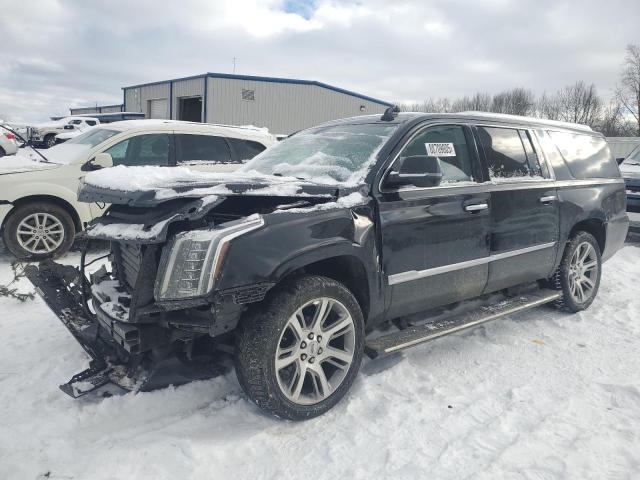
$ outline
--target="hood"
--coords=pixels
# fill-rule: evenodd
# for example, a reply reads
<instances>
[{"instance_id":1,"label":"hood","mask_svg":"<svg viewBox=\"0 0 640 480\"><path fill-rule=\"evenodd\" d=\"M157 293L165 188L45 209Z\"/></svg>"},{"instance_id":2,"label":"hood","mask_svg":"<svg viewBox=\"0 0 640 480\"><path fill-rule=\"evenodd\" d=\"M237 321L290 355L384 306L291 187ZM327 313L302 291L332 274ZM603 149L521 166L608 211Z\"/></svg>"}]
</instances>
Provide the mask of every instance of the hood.
<instances>
[{"instance_id":1,"label":"hood","mask_svg":"<svg viewBox=\"0 0 640 480\"><path fill-rule=\"evenodd\" d=\"M60 165L56 163L48 163L41 160L40 161L23 155L11 155L0 158L0 175L5 175L29 172L40 171L60 167ZM36 155L36 158L41 158Z\"/></svg>"},{"instance_id":2,"label":"hood","mask_svg":"<svg viewBox=\"0 0 640 480\"><path fill-rule=\"evenodd\" d=\"M253 173L213 173L197 171L184 167L118 167L101 170L87 174L80 186L78 197L82 202L100 202L137 207L150 207L174 200L224 196L268 197L295 198L302 200L313 198L328 201L347 194L337 186L315 183L290 177L283 177Z\"/></svg>"}]
</instances>

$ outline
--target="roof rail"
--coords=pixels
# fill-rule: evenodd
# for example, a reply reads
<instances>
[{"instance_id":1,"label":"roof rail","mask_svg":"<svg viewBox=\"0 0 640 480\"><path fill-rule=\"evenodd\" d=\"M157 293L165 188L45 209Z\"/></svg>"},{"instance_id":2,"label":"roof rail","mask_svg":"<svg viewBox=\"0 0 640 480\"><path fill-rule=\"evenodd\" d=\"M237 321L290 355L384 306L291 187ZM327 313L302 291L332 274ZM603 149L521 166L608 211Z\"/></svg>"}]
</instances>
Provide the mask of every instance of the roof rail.
<instances>
[{"instance_id":1,"label":"roof rail","mask_svg":"<svg viewBox=\"0 0 640 480\"><path fill-rule=\"evenodd\" d=\"M474 116L480 116L488 118L494 118L497 120L527 121L540 124L559 127L570 128L592 132L593 132L592 128L587 125L562 121L545 119L533 117L489 112L475 111L464 111L458 113L460 114Z\"/></svg>"}]
</instances>

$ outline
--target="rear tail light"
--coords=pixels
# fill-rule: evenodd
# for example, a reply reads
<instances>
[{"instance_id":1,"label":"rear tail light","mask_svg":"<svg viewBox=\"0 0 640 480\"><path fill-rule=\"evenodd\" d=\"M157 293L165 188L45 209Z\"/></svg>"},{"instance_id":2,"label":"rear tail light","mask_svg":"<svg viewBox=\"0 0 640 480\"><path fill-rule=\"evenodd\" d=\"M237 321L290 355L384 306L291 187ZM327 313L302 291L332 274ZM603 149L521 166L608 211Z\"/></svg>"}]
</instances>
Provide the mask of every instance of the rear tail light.
<instances>
[{"instance_id":1,"label":"rear tail light","mask_svg":"<svg viewBox=\"0 0 640 480\"><path fill-rule=\"evenodd\" d=\"M15 138L15 135L13 133L7 132L9 133L4 133L5 137L11 140Z\"/></svg>"}]
</instances>

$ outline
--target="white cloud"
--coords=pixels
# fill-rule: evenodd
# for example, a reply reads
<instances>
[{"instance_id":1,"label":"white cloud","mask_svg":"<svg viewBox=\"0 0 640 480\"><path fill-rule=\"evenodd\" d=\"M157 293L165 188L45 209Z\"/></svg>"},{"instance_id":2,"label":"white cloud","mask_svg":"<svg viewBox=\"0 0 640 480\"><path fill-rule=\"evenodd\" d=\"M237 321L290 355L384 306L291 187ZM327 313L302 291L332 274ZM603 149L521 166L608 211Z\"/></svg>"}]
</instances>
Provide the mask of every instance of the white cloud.
<instances>
[{"instance_id":1,"label":"white cloud","mask_svg":"<svg viewBox=\"0 0 640 480\"><path fill-rule=\"evenodd\" d=\"M0 114L34 120L84 104L122 102L121 86L212 71L231 72L233 56L237 58L237 73L301 78L318 80L390 101L471 94L477 91L493 92L519 85L539 91L556 89L580 79L595 83L603 94L609 93L616 80L626 44L636 42L640 4L637 0L621 0L614 6L595 0L484 0L472 3L466 0L317 0L314 11L304 17L284 10L284 0L185 0L178 2L152 0L95 2L76 0L0 0Z\"/></svg>"}]
</instances>

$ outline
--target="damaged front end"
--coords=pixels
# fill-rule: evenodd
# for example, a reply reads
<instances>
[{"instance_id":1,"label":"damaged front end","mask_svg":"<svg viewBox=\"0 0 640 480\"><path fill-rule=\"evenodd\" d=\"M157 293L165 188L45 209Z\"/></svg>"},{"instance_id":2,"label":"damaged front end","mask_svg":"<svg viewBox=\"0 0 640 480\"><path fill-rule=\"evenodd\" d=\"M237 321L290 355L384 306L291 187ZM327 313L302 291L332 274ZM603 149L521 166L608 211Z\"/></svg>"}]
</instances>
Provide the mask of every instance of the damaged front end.
<instances>
[{"instance_id":1,"label":"damaged front end","mask_svg":"<svg viewBox=\"0 0 640 480\"><path fill-rule=\"evenodd\" d=\"M92 359L88 368L59 387L72 397L79 397L109 383L117 385L127 390L146 391L212 377L226 371L233 348L232 332L248 304L261 301L273 284L264 279L232 288L215 288L230 244L237 237L264 226L263 215L280 208L328 201L332 195L273 197L244 196L240 192L226 196L184 197L154 202L147 196L136 203L136 197L121 194L105 215L94 221L82 235L83 249L79 268L49 261L27 267L25 273L43 299ZM110 244L108 260L96 271L88 275L87 252L94 240L107 240ZM95 198L81 191L84 201L101 200L105 192L94 192Z\"/></svg>"}]
</instances>

